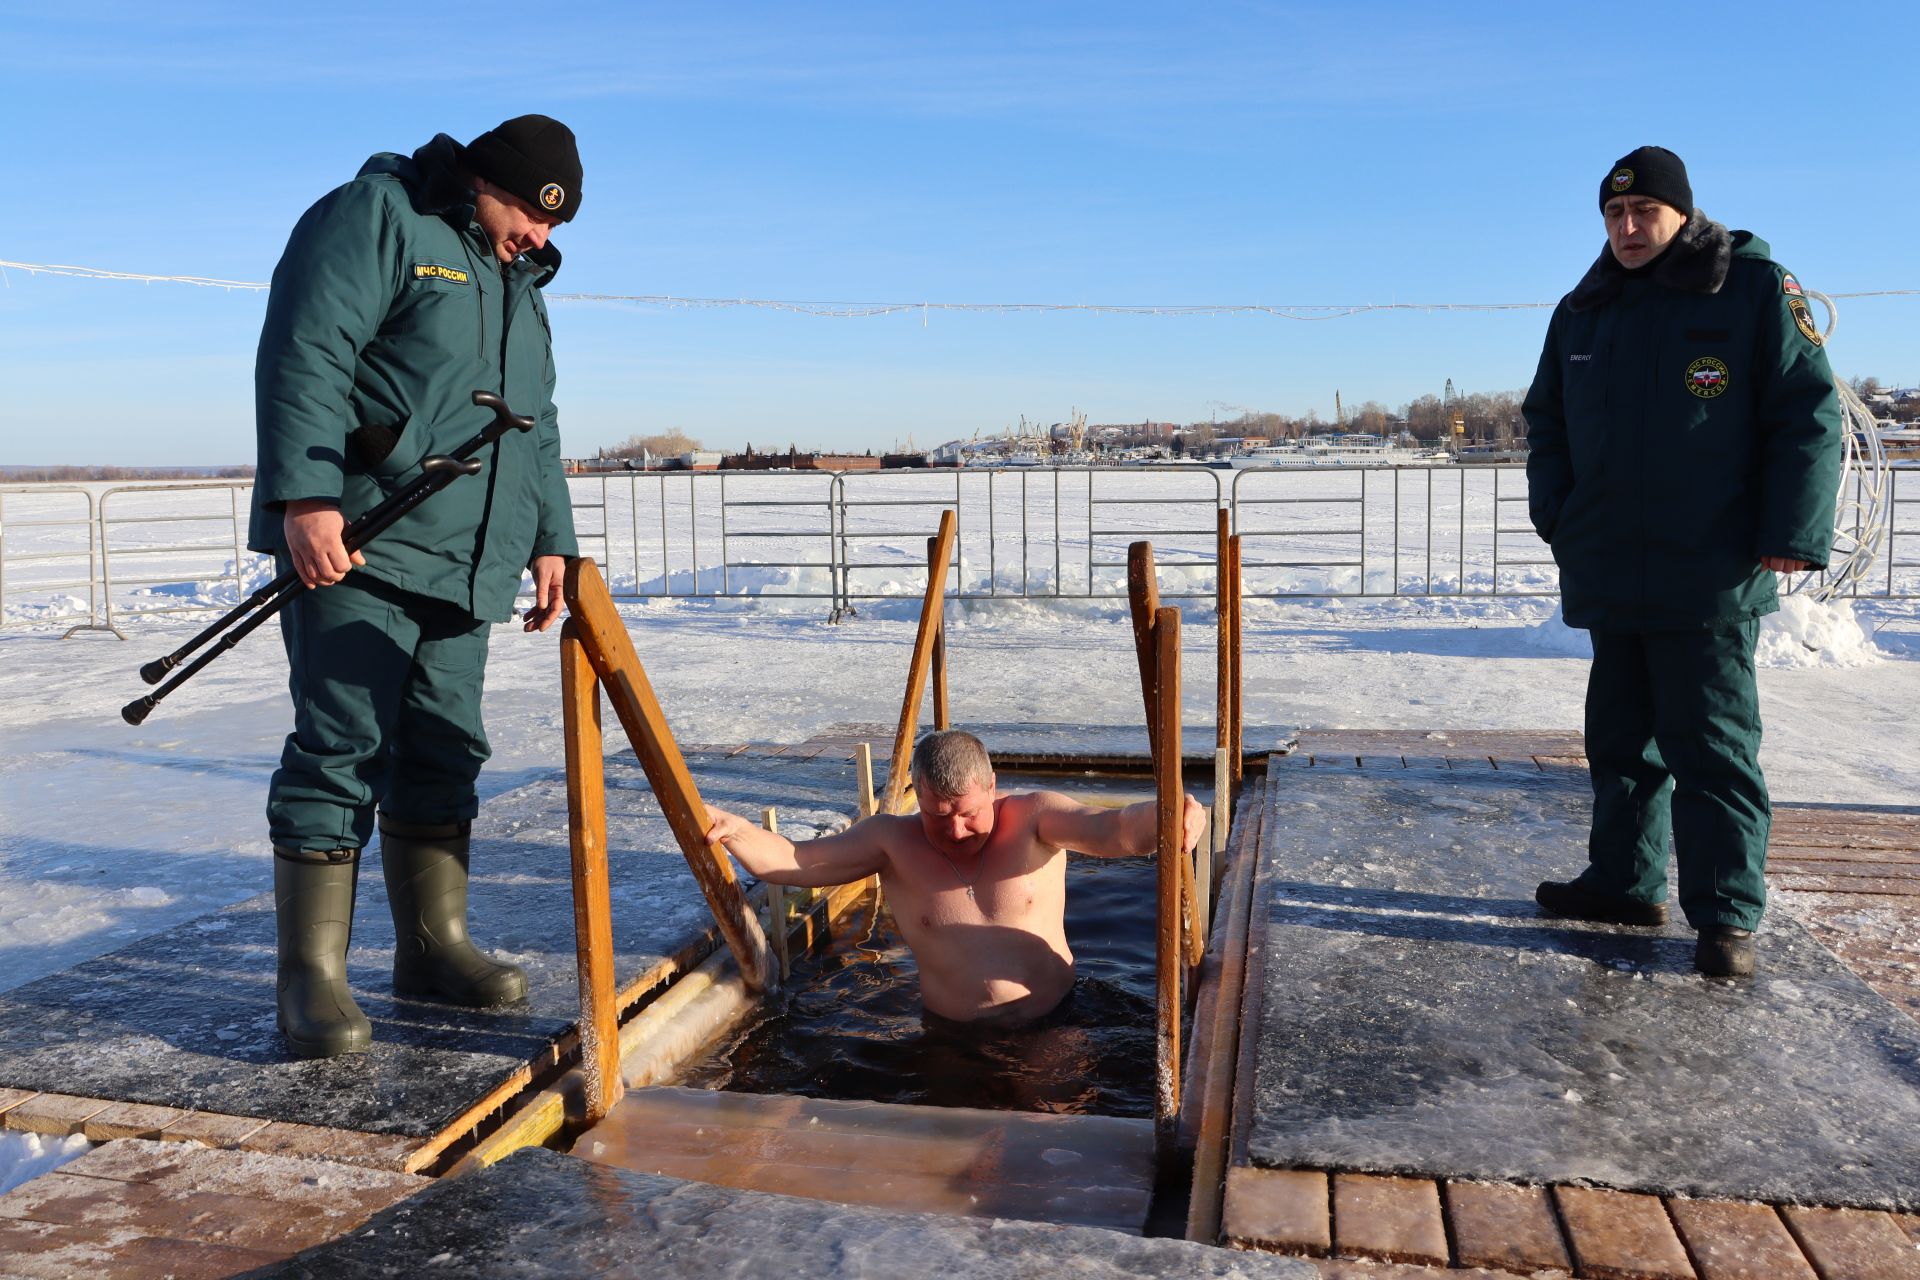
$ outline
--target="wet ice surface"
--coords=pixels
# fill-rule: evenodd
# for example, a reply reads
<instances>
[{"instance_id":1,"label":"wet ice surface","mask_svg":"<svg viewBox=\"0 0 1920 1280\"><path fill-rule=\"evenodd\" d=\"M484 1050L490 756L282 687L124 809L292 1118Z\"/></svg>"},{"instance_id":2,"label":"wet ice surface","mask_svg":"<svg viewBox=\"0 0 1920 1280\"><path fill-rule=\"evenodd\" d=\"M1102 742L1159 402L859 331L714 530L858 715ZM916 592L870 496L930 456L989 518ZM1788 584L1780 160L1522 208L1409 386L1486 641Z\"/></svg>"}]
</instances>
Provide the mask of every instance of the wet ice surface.
<instances>
[{"instance_id":1,"label":"wet ice surface","mask_svg":"<svg viewBox=\"0 0 1920 1280\"><path fill-rule=\"evenodd\" d=\"M275 934L271 894L260 895L0 995L0 1085L421 1137L432 1135L574 1023L578 1009L565 784L555 776L492 799L475 825L470 919L476 941L527 971L530 997L521 1004L480 1012L394 997L389 985L394 934L376 852L363 861L348 968L355 998L374 1025L372 1052L308 1062L290 1056L274 1025ZM695 881L632 755L609 758L607 800L616 973L623 982L703 936L713 923ZM690 757L688 763L704 798L732 807L778 804L783 830L798 834L842 825L854 811L854 776L849 762L757 757Z\"/></svg>"},{"instance_id":2,"label":"wet ice surface","mask_svg":"<svg viewBox=\"0 0 1920 1280\"><path fill-rule=\"evenodd\" d=\"M1671 1193L1915 1209L1920 1203L1920 1027L1879 997L1781 911L1770 912L1761 941L1759 977L1749 982L1710 981L1691 971L1693 933L1677 920L1662 931L1551 921L1536 915L1531 890L1541 878L1568 878L1583 865L1590 798L1584 776L1471 771L1287 769L1277 775L1264 847L1270 881L1251 1151L1256 1163L1528 1181L1579 1181Z\"/></svg>"},{"instance_id":3,"label":"wet ice surface","mask_svg":"<svg viewBox=\"0 0 1920 1280\"><path fill-rule=\"evenodd\" d=\"M530 1148L482 1173L438 1182L378 1215L356 1231L259 1275L335 1277L406 1275L462 1276L615 1274L667 1279L720 1276L831 1276L846 1280L926 1277L1056 1280L1135 1277L1308 1280L1319 1273L1307 1262L1165 1239L1148 1239L1097 1228L892 1212L682 1181L619 1170Z\"/></svg>"}]
</instances>

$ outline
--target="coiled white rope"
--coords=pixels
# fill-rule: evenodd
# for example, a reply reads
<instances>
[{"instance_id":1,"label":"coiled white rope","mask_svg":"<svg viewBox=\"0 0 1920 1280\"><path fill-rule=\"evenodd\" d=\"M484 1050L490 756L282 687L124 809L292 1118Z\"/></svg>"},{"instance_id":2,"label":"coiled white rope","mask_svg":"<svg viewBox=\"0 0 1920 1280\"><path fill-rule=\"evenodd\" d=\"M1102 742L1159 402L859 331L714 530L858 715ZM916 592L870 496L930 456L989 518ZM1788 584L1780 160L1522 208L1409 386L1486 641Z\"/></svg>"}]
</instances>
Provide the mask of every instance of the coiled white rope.
<instances>
[{"instance_id":1,"label":"coiled white rope","mask_svg":"<svg viewBox=\"0 0 1920 1280\"><path fill-rule=\"evenodd\" d=\"M1888 527L1893 478L1878 425L1870 410L1848 384L1836 375L1834 381L1842 412L1843 464L1835 502L1834 548L1826 571L1788 576L1787 592L1801 591L1822 604L1843 596L1855 596L1877 563ZM1838 308L1830 295L1807 289L1805 295L1818 300L1829 312L1822 342L1830 339L1837 326Z\"/></svg>"}]
</instances>

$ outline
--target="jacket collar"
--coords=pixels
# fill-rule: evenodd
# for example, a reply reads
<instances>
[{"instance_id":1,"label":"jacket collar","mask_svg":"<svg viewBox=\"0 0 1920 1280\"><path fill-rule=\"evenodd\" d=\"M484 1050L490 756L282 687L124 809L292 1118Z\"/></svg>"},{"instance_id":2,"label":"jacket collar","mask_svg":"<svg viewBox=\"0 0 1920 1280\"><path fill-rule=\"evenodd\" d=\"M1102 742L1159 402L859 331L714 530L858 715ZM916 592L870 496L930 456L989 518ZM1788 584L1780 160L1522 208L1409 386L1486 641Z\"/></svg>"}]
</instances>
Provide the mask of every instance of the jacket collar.
<instances>
[{"instance_id":1,"label":"jacket collar","mask_svg":"<svg viewBox=\"0 0 1920 1280\"><path fill-rule=\"evenodd\" d=\"M1735 235L1723 224L1711 220L1697 208L1666 251L1653 266L1649 277L1654 284L1681 292L1710 295L1717 293L1725 282L1735 248ZM1601 306L1617 297L1629 275L1606 246L1573 291L1566 298L1573 311L1585 311Z\"/></svg>"},{"instance_id":2,"label":"jacket collar","mask_svg":"<svg viewBox=\"0 0 1920 1280\"><path fill-rule=\"evenodd\" d=\"M464 146L442 132L412 154L413 172L405 176L413 193L416 210L424 214L441 216L459 228L471 226L474 220L474 193L469 185ZM516 269L532 272L531 285L544 288L557 274L562 258L559 249L550 243L523 256L529 265L513 264Z\"/></svg>"},{"instance_id":3,"label":"jacket collar","mask_svg":"<svg viewBox=\"0 0 1920 1280\"><path fill-rule=\"evenodd\" d=\"M412 154L413 172L407 176L418 212L446 216L466 212L466 221L471 221L473 193L467 182L464 160L464 147L447 134L441 133Z\"/></svg>"},{"instance_id":4,"label":"jacket collar","mask_svg":"<svg viewBox=\"0 0 1920 1280\"><path fill-rule=\"evenodd\" d=\"M531 282L534 287L545 288L558 272L562 259L562 255L559 249L550 242L541 248L523 255L519 261L531 265L524 268L532 271L534 275Z\"/></svg>"}]
</instances>

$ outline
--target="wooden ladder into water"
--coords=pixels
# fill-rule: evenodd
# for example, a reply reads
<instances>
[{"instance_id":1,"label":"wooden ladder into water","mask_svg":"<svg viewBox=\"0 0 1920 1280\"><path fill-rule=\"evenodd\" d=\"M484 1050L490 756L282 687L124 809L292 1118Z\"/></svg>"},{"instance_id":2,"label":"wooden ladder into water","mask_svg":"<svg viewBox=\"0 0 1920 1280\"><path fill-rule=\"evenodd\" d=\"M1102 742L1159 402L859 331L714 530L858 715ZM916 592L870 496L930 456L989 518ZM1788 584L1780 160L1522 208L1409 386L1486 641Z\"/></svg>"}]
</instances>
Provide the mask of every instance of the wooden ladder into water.
<instances>
[{"instance_id":1,"label":"wooden ladder into water","mask_svg":"<svg viewBox=\"0 0 1920 1280\"><path fill-rule=\"evenodd\" d=\"M590 1064L585 1118L591 1127L576 1140L572 1155L607 1165L706 1183L870 1207L1096 1226L1141 1234L1146 1227L1160 1160L1177 1157L1182 981L1199 961L1207 909L1195 896L1200 868L1180 854L1182 781L1178 610L1158 608L1150 545L1132 548L1142 681L1155 760L1159 866L1156 1115L1152 1120L740 1094L667 1086L620 1090L608 980L604 820L601 815L598 686L604 684L633 742L741 967L769 977L765 951L724 856L704 842L705 813L593 563L570 565L566 593L574 614L562 642L567 692L570 803L581 938L583 1062ZM957 530L952 512L943 512L939 532L929 543L929 578L889 774L885 812L905 808L908 760L928 679L933 681L936 725L945 726L942 596ZM1222 525L1222 595L1236 593ZM1222 747L1238 738L1223 724Z\"/></svg>"}]
</instances>

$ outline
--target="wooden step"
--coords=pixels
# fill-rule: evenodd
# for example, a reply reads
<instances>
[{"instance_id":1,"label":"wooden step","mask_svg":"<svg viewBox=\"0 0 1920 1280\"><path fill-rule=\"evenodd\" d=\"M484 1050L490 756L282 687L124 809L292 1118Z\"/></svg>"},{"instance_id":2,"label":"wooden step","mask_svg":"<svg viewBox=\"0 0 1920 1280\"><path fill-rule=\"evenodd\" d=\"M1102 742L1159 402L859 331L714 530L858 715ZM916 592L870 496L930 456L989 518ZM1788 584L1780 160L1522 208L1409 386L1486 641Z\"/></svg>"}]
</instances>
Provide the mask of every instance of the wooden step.
<instances>
[{"instance_id":1,"label":"wooden step","mask_svg":"<svg viewBox=\"0 0 1920 1280\"><path fill-rule=\"evenodd\" d=\"M1154 1178L1153 1124L1144 1120L809 1099L788 1095L756 1095L663 1086L629 1091L604 1121L577 1140L572 1155L607 1165L732 1187L893 1209L1090 1225L1139 1233L1146 1220Z\"/></svg>"}]
</instances>

